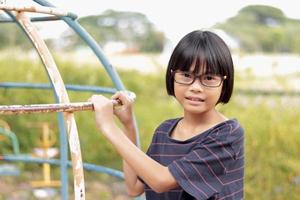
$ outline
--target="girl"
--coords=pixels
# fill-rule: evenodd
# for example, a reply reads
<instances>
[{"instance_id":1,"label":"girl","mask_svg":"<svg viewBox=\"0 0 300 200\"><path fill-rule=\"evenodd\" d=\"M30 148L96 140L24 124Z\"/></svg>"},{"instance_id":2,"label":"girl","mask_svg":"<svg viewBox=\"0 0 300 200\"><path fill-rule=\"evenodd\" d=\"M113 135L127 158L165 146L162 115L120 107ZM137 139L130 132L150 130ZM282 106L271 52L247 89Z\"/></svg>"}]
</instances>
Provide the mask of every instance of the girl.
<instances>
[{"instance_id":1,"label":"girl","mask_svg":"<svg viewBox=\"0 0 300 200\"><path fill-rule=\"evenodd\" d=\"M164 121L155 131L152 142L146 154L136 147L135 132L132 111L132 103L123 92L118 92L111 98L122 102L121 108L114 108L111 100L99 95L95 95L90 98L94 105L97 125L105 137L111 142L123 159L123 168L128 194L136 197L144 192L148 200L156 200L161 199L166 200L201 199L243 199L244 158L244 144L243 130L236 119L229 119L216 110L216 105L220 103L225 104L229 101L233 90L234 74L232 58L229 49L222 39L212 32L206 31L193 31L182 38L171 55L166 74L166 86L168 94L174 96L182 107L183 111L182 117ZM124 127L124 131L118 128L113 119L113 113L119 118Z\"/></svg>"}]
</instances>

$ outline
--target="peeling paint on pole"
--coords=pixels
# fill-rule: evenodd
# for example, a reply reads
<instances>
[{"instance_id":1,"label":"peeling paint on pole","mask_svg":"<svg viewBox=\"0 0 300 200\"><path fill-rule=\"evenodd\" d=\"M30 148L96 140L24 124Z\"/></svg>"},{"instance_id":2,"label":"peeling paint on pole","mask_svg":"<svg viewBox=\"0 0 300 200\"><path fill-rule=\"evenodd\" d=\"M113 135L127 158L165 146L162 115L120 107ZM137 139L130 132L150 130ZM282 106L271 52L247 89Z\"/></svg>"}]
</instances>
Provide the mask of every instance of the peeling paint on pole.
<instances>
[{"instance_id":1,"label":"peeling paint on pole","mask_svg":"<svg viewBox=\"0 0 300 200\"><path fill-rule=\"evenodd\" d=\"M18 12L16 17L18 21L22 26L32 41L38 51L47 71L49 77L53 85L58 99L60 103L68 103L70 102L62 79L54 61L45 43L38 34L36 28L31 24L30 19L26 16L24 12ZM74 179L74 186L75 200L85 200L85 190L83 169L82 162L80 146L77 128L73 113L65 113L64 117L67 125L68 136L69 138L72 163Z\"/></svg>"}]
</instances>

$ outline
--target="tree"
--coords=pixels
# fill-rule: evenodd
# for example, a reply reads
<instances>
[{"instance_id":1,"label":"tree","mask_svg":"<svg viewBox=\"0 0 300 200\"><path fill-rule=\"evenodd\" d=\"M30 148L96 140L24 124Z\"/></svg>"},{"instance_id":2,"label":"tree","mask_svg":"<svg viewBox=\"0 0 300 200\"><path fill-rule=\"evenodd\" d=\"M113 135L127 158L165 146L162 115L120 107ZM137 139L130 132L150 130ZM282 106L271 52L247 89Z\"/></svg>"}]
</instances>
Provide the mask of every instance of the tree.
<instances>
[{"instance_id":1,"label":"tree","mask_svg":"<svg viewBox=\"0 0 300 200\"><path fill-rule=\"evenodd\" d=\"M32 46L27 37L25 33L14 23L0 23L0 50L13 47L19 47L23 49L28 49ZM8 17L4 17L6 16L0 14L0 21L1 19L5 19Z\"/></svg>"},{"instance_id":2,"label":"tree","mask_svg":"<svg viewBox=\"0 0 300 200\"><path fill-rule=\"evenodd\" d=\"M122 12L110 10L106 10L103 14L95 16L89 16L79 19L79 23L90 33L101 46L104 46L110 42L122 42L126 44L127 48L137 51L152 52L162 52L164 44L166 38L162 32L156 30L153 24L149 21L145 15L139 13L133 12ZM75 38L75 35L69 35L69 40L73 41L71 45L74 46L78 46L82 45L81 41Z\"/></svg>"},{"instance_id":3,"label":"tree","mask_svg":"<svg viewBox=\"0 0 300 200\"><path fill-rule=\"evenodd\" d=\"M244 15L249 17L247 18L252 18L256 21L253 22L255 23L268 26L275 26L281 24L285 22L286 18L283 13L280 9L269 6L265 6L257 5L255 6L249 6L245 7L240 10L238 15Z\"/></svg>"},{"instance_id":4,"label":"tree","mask_svg":"<svg viewBox=\"0 0 300 200\"><path fill-rule=\"evenodd\" d=\"M269 6L255 5L257 6L248 6L243 8L239 11L237 15L229 19L224 23L215 25L215 27L223 30L233 37L239 41L240 48L244 51L249 52L259 51L268 52L298 52L300 48L299 46L300 42L300 38L292 36L300 31L300 20L296 20L287 18L280 9Z\"/></svg>"}]
</instances>

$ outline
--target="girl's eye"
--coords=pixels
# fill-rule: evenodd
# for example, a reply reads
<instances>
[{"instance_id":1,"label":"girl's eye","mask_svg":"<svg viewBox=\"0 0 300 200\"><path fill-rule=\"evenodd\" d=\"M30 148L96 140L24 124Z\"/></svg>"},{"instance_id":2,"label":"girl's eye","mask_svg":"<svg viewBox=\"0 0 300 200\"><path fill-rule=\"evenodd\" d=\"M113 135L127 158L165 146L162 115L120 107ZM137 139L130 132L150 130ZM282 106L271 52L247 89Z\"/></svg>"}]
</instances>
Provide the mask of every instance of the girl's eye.
<instances>
[{"instance_id":1,"label":"girl's eye","mask_svg":"<svg viewBox=\"0 0 300 200\"><path fill-rule=\"evenodd\" d=\"M192 78L192 75L189 73L182 73L182 77L183 76L186 78Z\"/></svg>"},{"instance_id":2,"label":"girl's eye","mask_svg":"<svg viewBox=\"0 0 300 200\"><path fill-rule=\"evenodd\" d=\"M206 80L215 80L216 78L216 76L212 75L205 75L204 78Z\"/></svg>"}]
</instances>

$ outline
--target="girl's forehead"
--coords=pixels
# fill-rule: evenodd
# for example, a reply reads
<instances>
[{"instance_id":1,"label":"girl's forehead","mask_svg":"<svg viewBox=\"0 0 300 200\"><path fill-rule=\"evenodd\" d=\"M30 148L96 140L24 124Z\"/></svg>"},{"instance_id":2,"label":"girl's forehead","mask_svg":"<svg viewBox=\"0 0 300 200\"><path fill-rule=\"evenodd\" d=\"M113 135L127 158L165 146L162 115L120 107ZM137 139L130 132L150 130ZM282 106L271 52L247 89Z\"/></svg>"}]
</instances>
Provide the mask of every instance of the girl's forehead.
<instances>
[{"instance_id":1,"label":"girl's forehead","mask_svg":"<svg viewBox=\"0 0 300 200\"><path fill-rule=\"evenodd\" d=\"M196 63L194 63L189 67L189 71L197 74L202 74L207 72L208 71L207 69L207 65L201 64L203 65L196 65Z\"/></svg>"}]
</instances>

